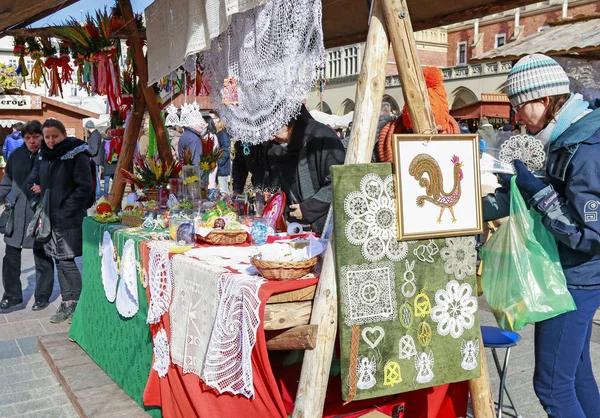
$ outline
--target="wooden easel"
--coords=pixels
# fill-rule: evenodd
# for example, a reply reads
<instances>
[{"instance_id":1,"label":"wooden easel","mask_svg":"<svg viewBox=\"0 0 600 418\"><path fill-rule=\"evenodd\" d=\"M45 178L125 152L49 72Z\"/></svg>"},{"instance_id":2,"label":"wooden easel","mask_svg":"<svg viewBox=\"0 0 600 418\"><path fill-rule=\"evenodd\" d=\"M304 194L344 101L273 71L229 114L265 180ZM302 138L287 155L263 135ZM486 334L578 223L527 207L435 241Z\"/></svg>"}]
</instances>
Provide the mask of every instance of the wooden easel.
<instances>
[{"instance_id":1,"label":"wooden easel","mask_svg":"<svg viewBox=\"0 0 600 418\"><path fill-rule=\"evenodd\" d=\"M415 133L434 133L436 128L424 79L421 70L406 0L374 0L362 66L358 81L353 127L345 160L345 164L370 163L375 140L376 129L385 86L386 66L390 40L392 45L406 103ZM313 302L310 324L318 326L315 349L305 352L293 416L299 418L317 417L322 415L337 328L337 299L334 258L333 239L330 239L324 259L323 266ZM495 413L483 343L480 336L481 377L469 381L473 410L475 418L494 418Z\"/></svg>"}]
</instances>

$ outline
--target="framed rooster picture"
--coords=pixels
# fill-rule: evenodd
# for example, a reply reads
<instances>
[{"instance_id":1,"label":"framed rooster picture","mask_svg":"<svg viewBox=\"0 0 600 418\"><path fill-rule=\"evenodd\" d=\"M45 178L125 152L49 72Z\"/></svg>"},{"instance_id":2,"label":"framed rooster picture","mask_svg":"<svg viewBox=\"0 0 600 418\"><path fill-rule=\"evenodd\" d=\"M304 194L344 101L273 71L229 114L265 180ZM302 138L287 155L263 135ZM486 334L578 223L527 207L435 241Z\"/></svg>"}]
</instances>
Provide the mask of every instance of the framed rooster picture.
<instances>
[{"instance_id":1,"label":"framed rooster picture","mask_svg":"<svg viewBox=\"0 0 600 418\"><path fill-rule=\"evenodd\" d=\"M402 134L394 136L394 178L396 202L397 232L397 239L402 241L454 236L481 234L483 225L482 216L479 156L479 140L476 134L458 135L434 135Z\"/></svg>"}]
</instances>

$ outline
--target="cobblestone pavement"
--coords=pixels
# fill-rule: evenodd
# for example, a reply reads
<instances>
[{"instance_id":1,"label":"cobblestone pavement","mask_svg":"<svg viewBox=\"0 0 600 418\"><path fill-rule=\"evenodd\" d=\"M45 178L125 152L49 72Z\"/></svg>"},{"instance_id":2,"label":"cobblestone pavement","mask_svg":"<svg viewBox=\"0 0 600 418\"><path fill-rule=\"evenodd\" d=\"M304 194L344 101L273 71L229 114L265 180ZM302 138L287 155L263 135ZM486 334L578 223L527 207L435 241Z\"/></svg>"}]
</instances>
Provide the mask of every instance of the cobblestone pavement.
<instances>
[{"instance_id":1,"label":"cobblestone pavement","mask_svg":"<svg viewBox=\"0 0 600 418\"><path fill-rule=\"evenodd\" d=\"M66 395L37 348L37 336L67 331L69 324L50 324L49 318L59 306L60 298L57 279L51 300L52 304L47 309L37 312L31 311L35 278L34 264L31 250L23 250L22 265L22 281L27 307L0 314L0 418L15 417L34 417L45 418L76 417L77 415ZM520 332L521 340L511 352L507 380L507 385L520 415L524 418L541 418L545 415L533 391L532 380L534 363L533 350L533 326L529 326ZM596 379L600 382L600 314L597 314L598 325L594 330L591 349ZM493 394L497 399L499 379L492 358L491 352L488 348L486 352ZM482 325L496 326L496 322L484 300L480 298L481 310L480 316ZM0 257L4 257L4 241L0 240ZM505 350L498 350L502 362ZM3 289L0 282L0 294Z\"/></svg>"}]
</instances>

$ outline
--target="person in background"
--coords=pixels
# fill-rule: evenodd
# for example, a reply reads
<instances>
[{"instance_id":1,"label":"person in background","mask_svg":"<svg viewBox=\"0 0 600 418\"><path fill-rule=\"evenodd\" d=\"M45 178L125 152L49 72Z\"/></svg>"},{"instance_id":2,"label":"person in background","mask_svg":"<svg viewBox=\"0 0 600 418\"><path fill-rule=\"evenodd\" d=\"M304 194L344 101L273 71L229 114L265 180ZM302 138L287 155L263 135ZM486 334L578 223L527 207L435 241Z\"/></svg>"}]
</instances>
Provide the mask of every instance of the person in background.
<instances>
[{"instance_id":1,"label":"person in background","mask_svg":"<svg viewBox=\"0 0 600 418\"><path fill-rule=\"evenodd\" d=\"M210 116L203 116L206 123L206 125L201 132L201 139L204 141L208 140L209 138L212 139L214 145L214 149L218 148L219 144L218 139L216 135L217 132L215 124ZM209 181L208 188L213 189L217 188L217 177L218 165L217 168L212 171L209 176Z\"/></svg>"},{"instance_id":2,"label":"person in background","mask_svg":"<svg viewBox=\"0 0 600 418\"><path fill-rule=\"evenodd\" d=\"M3 145L2 150L2 155L7 163L9 157L12 152L23 145L24 141L21 131L24 124L20 122L18 122L14 124L13 123L12 128L13 132L7 136Z\"/></svg>"},{"instance_id":3,"label":"person in background","mask_svg":"<svg viewBox=\"0 0 600 418\"><path fill-rule=\"evenodd\" d=\"M497 134L493 126L491 125L486 117L482 117L477 132L479 136L480 140L480 148L482 153L487 147L496 148L496 138Z\"/></svg>"},{"instance_id":4,"label":"person in background","mask_svg":"<svg viewBox=\"0 0 600 418\"><path fill-rule=\"evenodd\" d=\"M245 145L240 141L234 142L234 157L232 161L232 196L234 197L243 193L248 179L248 175L251 174L250 182L253 187L271 186L266 184L267 164L267 154L271 144L269 141L254 145ZM243 153L246 148L248 154Z\"/></svg>"},{"instance_id":5,"label":"person in background","mask_svg":"<svg viewBox=\"0 0 600 418\"><path fill-rule=\"evenodd\" d=\"M88 120L85 125L85 127L88 133L87 142L89 149L91 155L96 167L96 173L95 171L96 179L96 199L99 199L101 196L100 177L99 169L103 164L103 137L101 133L96 128L94 122L90 120Z\"/></svg>"},{"instance_id":6,"label":"person in background","mask_svg":"<svg viewBox=\"0 0 600 418\"><path fill-rule=\"evenodd\" d=\"M197 166L199 163L202 153L201 133L206 126L201 125L190 127L184 127L177 146L179 159L182 160L186 150L189 150L193 158L192 163Z\"/></svg>"},{"instance_id":7,"label":"person in background","mask_svg":"<svg viewBox=\"0 0 600 418\"><path fill-rule=\"evenodd\" d=\"M4 200L10 192L11 200L16 198L12 234L4 236L5 252L2 267L2 277L4 292L0 305L0 309L5 310L22 304L23 298L21 280L21 257L22 249L33 249L34 260L36 273L35 298L32 310L37 311L48 307L54 284L54 266L52 258L45 253L43 245L26 236L26 230L33 216L34 211L31 207L30 195L27 189L27 179L31 172L43 140L42 125L38 120L28 122L22 126L21 131L25 143L11 153L7 163L5 174L0 185L0 200Z\"/></svg>"},{"instance_id":8,"label":"person in background","mask_svg":"<svg viewBox=\"0 0 600 418\"><path fill-rule=\"evenodd\" d=\"M110 148L111 138L110 136L106 136L104 139L102 147L101 146L102 155L101 159L102 163L102 174L104 182L103 183L103 196L108 197L110 190L110 183L114 176L116 169L117 161L113 161ZM108 133L109 129L105 132Z\"/></svg>"},{"instance_id":9,"label":"person in background","mask_svg":"<svg viewBox=\"0 0 600 418\"><path fill-rule=\"evenodd\" d=\"M50 211L49 216L51 223L51 235L44 246L47 255L53 257L57 269L62 301L56 313L50 318L50 322L57 323L70 319L75 311L82 287L81 275L74 258L82 255L82 223L94 194L92 173L90 167L90 157L89 148L86 143L74 137L67 137L64 125L56 119L47 119L42 126L44 138L38 158L28 182L29 188L33 194L32 200L39 200L45 193L49 193Z\"/></svg>"},{"instance_id":10,"label":"person in background","mask_svg":"<svg viewBox=\"0 0 600 418\"><path fill-rule=\"evenodd\" d=\"M345 153L342 143L336 133L321 123L314 120L304 105L301 105L300 114L277 132L272 139L272 144L268 151L268 170L270 178L274 184L280 185L282 190L286 193L289 210L287 214L288 219L309 223L314 232L321 233L325 227L325 223L332 199L332 189L330 169L332 165L340 165L344 163Z\"/></svg>"},{"instance_id":11,"label":"person in background","mask_svg":"<svg viewBox=\"0 0 600 418\"><path fill-rule=\"evenodd\" d=\"M225 193L229 194L229 178L231 174L231 137L227 131L225 125L221 120L218 112L211 110L209 114L215 124L218 143L219 147L223 150L223 155L218 163L217 172L217 182L220 190Z\"/></svg>"},{"instance_id":12,"label":"person in background","mask_svg":"<svg viewBox=\"0 0 600 418\"><path fill-rule=\"evenodd\" d=\"M506 83L506 92L516 115L516 120L522 122L530 133L548 150L544 171L545 177L541 179L530 172L520 160L512 161L516 171L516 184L527 204L541 215L542 223L555 238L568 289L578 309L535 324L535 369L533 379L535 392L548 416L555 418L598 418L600 409L600 396L592 368L590 345L594 317L600 306L600 217L598 204L600 197L600 109L592 110L580 94L570 93L570 79L560 65L553 59L542 54L532 54L520 59L510 70ZM484 221L496 219L508 215L510 203L507 190L499 189L495 193L483 197L483 211Z\"/></svg>"},{"instance_id":13,"label":"person in background","mask_svg":"<svg viewBox=\"0 0 600 418\"><path fill-rule=\"evenodd\" d=\"M381 130L386 124L395 119L397 116L393 114L391 104L387 102L382 102L380 110L380 114L377 126L376 135L375 145L373 151L372 162L379 162L379 156L378 147L379 135Z\"/></svg>"},{"instance_id":14,"label":"person in background","mask_svg":"<svg viewBox=\"0 0 600 418\"><path fill-rule=\"evenodd\" d=\"M466 123L465 122L461 122L459 125L461 135L462 134L469 134L471 133Z\"/></svg>"},{"instance_id":15,"label":"person in background","mask_svg":"<svg viewBox=\"0 0 600 418\"><path fill-rule=\"evenodd\" d=\"M172 126L174 127L167 127L168 134L171 147L173 153L176 155L178 154L178 145L180 137L183 131L182 127L178 127Z\"/></svg>"}]
</instances>

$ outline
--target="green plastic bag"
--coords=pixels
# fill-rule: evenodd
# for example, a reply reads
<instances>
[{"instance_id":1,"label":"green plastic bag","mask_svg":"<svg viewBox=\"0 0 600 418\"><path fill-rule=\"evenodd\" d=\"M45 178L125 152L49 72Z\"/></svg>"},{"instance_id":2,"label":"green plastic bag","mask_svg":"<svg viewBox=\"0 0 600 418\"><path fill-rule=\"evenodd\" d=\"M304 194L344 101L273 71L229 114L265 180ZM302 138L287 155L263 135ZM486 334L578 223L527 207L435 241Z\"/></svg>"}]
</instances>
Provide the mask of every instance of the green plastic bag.
<instances>
[{"instance_id":1,"label":"green plastic bag","mask_svg":"<svg viewBox=\"0 0 600 418\"><path fill-rule=\"evenodd\" d=\"M515 183L516 175L511 179L510 207L510 219L498 229L482 247L481 256L483 267L481 282L484 295L500 327L506 330L515 331L522 329L529 323L543 321L569 311L576 310L576 306L566 286L566 281L560 262L556 243L553 236L543 225L541 216L533 209L528 209Z\"/></svg>"}]
</instances>

